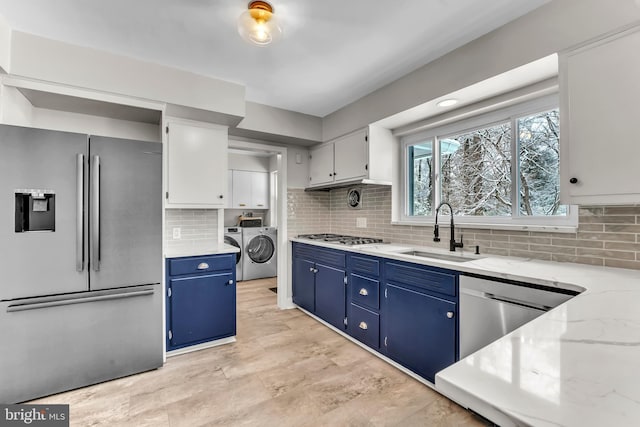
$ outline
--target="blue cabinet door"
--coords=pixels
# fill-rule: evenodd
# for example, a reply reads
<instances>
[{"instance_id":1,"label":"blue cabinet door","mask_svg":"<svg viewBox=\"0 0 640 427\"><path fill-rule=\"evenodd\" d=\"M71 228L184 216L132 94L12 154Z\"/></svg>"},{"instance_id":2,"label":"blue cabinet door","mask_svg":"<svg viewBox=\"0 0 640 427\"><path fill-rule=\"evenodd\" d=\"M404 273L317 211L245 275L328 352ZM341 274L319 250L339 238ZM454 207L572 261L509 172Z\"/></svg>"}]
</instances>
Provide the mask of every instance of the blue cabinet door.
<instances>
[{"instance_id":1,"label":"blue cabinet door","mask_svg":"<svg viewBox=\"0 0 640 427\"><path fill-rule=\"evenodd\" d=\"M235 313L236 299L236 287L232 272L217 274L210 274L170 279L171 296L168 301L169 305L170 324L172 335L169 343L171 349L235 335L236 331L236 317Z\"/></svg>"},{"instance_id":2,"label":"blue cabinet door","mask_svg":"<svg viewBox=\"0 0 640 427\"><path fill-rule=\"evenodd\" d=\"M402 287L386 284L386 290L384 324L386 343L386 352L389 357L432 382L437 372L455 362L456 350L456 303L424 294Z\"/></svg>"},{"instance_id":3,"label":"blue cabinet door","mask_svg":"<svg viewBox=\"0 0 640 427\"><path fill-rule=\"evenodd\" d=\"M344 320L346 316L346 299L345 270L327 266L320 264L316 264L316 284L315 291L316 309L315 314L324 320L340 329L345 329Z\"/></svg>"},{"instance_id":4,"label":"blue cabinet door","mask_svg":"<svg viewBox=\"0 0 640 427\"><path fill-rule=\"evenodd\" d=\"M294 258L293 261L293 273L292 282L293 302L299 306L311 312L315 312L315 263L304 259Z\"/></svg>"}]
</instances>

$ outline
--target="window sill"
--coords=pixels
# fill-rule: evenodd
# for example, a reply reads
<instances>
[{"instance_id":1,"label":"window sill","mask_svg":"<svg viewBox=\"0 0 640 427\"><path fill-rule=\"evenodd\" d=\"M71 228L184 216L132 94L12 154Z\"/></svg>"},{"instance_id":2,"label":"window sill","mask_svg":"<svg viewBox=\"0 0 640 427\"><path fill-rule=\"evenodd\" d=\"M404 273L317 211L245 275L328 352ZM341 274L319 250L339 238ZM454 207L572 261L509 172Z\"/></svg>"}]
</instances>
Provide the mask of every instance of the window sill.
<instances>
[{"instance_id":1,"label":"window sill","mask_svg":"<svg viewBox=\"0 0 640 427\"><path fill-rule=\"evenodd\" d=\"M476 229L499 230L524 231L559 233L575 233L578 229L578 225L552 225L530 224L498 224L476 223L468 223L455 221L455 226L460 229ZM417 226L434 227L434 221L405 221L391 221L391 225ZM438 225L442 228L449 228L449 217L441 219Z\"/></svg>"}]
</instances>

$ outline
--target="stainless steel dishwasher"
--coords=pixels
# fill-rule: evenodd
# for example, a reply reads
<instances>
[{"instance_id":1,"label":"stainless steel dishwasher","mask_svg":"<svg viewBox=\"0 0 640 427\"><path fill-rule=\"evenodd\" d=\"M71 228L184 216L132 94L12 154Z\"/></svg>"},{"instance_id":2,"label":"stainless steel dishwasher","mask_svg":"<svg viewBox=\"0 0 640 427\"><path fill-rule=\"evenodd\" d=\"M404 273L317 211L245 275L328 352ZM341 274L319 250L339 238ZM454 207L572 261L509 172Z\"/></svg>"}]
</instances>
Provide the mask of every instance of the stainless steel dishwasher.
<instances>
[{"instance_id":1,"label":"stainless steel dishwasher","mask_svg":"<svg viewBox=\"0 0 640 427\"><path fill-rule=\"evenodd\" d=\"M460 291L459 325L460 335L460 355L461 359L485 346L578 294L578 292L498 279L486 278L479 276L461 275L459 279Z\"/></svg>"}]
</instances>

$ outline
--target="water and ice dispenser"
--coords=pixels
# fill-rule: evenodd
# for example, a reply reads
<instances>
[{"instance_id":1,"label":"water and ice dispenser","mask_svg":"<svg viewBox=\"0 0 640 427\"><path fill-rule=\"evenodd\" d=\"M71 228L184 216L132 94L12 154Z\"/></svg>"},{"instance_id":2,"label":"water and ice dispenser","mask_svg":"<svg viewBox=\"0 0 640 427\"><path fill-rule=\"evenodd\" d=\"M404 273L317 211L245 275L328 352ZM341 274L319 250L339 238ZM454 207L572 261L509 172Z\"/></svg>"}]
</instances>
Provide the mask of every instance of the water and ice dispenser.
<instances>
[{"instance_id":1,"label":"water and ice dispenser","mask_svg":"<svg viewBox=\"0 0 640 427\"><path fill-rule=\"evenodd\" d=\"M35 189L15 190L15 232L44 231L55 231L55 192L51 190Z\"/></svg>"}]
</instances>

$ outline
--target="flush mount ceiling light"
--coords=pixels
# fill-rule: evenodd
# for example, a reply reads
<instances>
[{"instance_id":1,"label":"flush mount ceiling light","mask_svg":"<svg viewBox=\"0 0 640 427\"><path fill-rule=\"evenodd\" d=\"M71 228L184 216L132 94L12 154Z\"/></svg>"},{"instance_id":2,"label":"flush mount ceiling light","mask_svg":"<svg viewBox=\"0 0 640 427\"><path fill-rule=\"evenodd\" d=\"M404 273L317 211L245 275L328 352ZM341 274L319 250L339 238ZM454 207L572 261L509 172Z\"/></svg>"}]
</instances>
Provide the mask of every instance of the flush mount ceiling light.
<instances>
[{"instance_id":1,"label":"flush mount ceiling light","mask_svg":"<svg viewBox=\"0 0 640 427\"><path fill-rule=\"evenodd\" d=\"M439 101L436 105L436 106L441 107L445 107L452 106L458 103L458 100L456 99L444 99L446 100Z\"/></svg>"},{"instance_id":2,"label":"flush mount ceiling light","mask_svg":"<svg viewBox=\"0 0 640 427\"><path fill-rule=\"evenodd\" d=\"M253 44L260 46L264 46L278 39L282 33L282 29L274 14L273 7L268 3L264 1L251 1L248 6L248 10L242 13L238 19L238 31L243 38Z\"/></svg>"}]
</instances>

